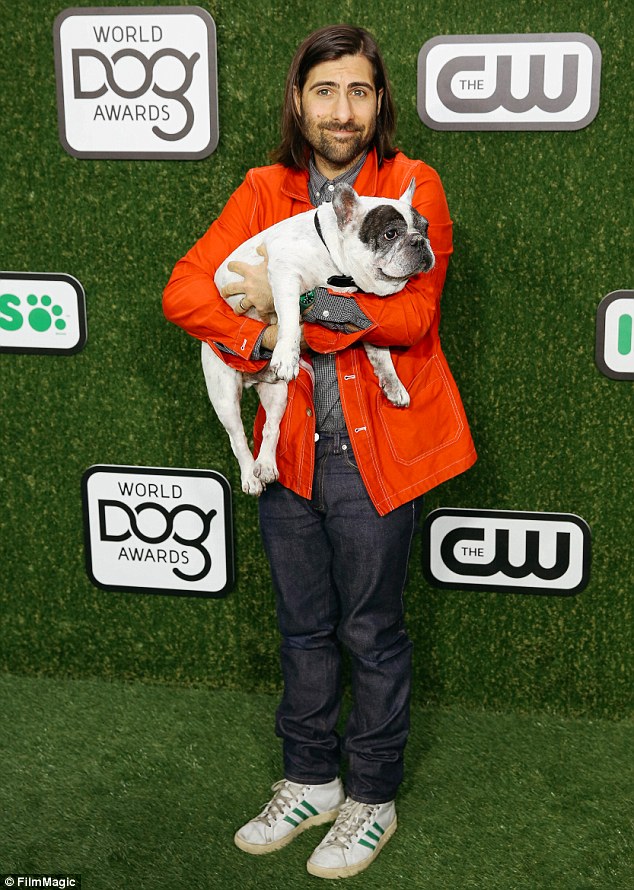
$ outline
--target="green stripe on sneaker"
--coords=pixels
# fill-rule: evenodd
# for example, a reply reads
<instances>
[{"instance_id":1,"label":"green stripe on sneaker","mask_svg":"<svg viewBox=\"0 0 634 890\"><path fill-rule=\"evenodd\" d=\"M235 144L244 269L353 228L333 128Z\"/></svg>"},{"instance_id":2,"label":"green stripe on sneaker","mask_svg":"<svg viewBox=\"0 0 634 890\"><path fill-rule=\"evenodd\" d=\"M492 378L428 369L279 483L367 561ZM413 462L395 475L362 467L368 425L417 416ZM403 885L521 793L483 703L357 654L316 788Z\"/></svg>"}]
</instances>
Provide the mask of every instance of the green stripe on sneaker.
<instances>
[{"instance_id":1,"label":"green stripe on sneaker","mask_svg":"<svg viewBox=\"0 0 634 890\"><path fill-rule=\"evenodd\" d=\"M375 845L368 842L363 839L359 839L358 843L367 847L373 850L375 850Z\"/></svg>"},{"instance_id":2,"label":"green stripe on sneaker","mask_svg":"<svg viewBox=\"0 0 634 890\"><path fill-rule=\"evenodd\" d=\"M366 833L366 837L368 837L377 842L380 840L380 836L376 835L372 831L368 830Z\"/></svg>"},{"instance_id":3,"label":"green stripe on sneaker","mask_svg":"<svg viewBox=\"0 0 634 890\"><path fill-rule=\"evenodd\" d=\"M381 827L377 822L374 822L372 827L378 831L379 831L382 836L384 834L384 830Z\"/></svg>"},{"instance_id":4,"label":"green stripe on sneaker","mask_svg":"<svg viewBox=\"0 0 634 890\"><path fill-rule=\"evenodd\" d=\"M318 815L318 812L308 801L304 800L301 805L307 809L313 816Z\"/></svg>"},{"instance_id":5,"label":"green stripe on sneaker","mask_svg":"<svg viewBox=\"0 0 634 890\"><path fill-rule=\"evenodd\" d=\"M298 816L303 820L307 819L309 815L305 813L300 810L298 807L294 808L292 812L296 814Z\"/></svg>"},{"instance_id":6,"label":"green stripe on sneaker","mask_svg":"<svg viewBox=\"0 0 634 890\"><path fill-rule=\"evenodd\" d=\"M285 817L284 815L284 820L296 827L300 824L290 817L291 816L286 815Z\"/></svg>"}]
</instances>

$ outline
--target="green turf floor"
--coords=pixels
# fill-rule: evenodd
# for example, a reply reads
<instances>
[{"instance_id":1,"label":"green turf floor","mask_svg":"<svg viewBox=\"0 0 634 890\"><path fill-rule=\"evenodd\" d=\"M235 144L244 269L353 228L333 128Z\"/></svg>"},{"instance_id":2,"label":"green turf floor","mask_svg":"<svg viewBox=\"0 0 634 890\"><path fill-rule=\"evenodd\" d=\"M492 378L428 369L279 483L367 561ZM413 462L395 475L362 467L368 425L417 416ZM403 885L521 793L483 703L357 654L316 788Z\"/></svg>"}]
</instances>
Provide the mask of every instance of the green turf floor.
<instances>
[{"instance_id":1,"label":"green turf floor","mask_svg":"<svg viewBox=\"0 0 634 890\"><path fill-rule=\"evenodd\" d=\"M252 857L233 847L232 832L267 800L269 785L279 777L279 745L272 732L274 697L236 692L82 680L69 681L0 675L0 873L81 873L83 890L217 890L282 890L320 884L305 872L305 861L325 830L312 828L284 850L265 857ZM465 890L578 890L634 887L632 863L633 724L415 707L405 782L399 799L399 830L370 870L345 882L348 887Z\"/></svg>"}]
</instances>

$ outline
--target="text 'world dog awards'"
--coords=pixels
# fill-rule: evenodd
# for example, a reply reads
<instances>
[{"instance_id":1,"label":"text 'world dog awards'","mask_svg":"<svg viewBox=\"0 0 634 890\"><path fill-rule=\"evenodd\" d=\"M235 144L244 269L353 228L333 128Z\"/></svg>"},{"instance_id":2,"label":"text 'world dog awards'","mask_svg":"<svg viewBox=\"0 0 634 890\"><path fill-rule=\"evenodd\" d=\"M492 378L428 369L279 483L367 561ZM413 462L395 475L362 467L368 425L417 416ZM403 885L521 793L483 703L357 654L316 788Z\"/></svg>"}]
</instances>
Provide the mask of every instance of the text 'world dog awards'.
<instances>
[{"instance_id":1,"label":"text 'world dog awards'","mask_svg":"<svg viewBox=\"0 0 634 890\"><path fill-rule=\"evenodd\" d=\"M60 141L71 155L85 158L190 159L203 158L213 152L218 143L216 34L214 21L206 11L197 7L115 7L111 8L72 8L60 13L54 24L54 38Z\"/></svg>"},{"instance_id":2,"label":"text 'world dog awards'","mask_svg":"<svg viewBox=\"0 0 634 890\"><path fill-rule=\"evenodd\" d=\"M207 597L224 597L233 585L234 574L230 487L227 480L215 471L113 466L93 466L83 475L83 491L87 571L93 583L105 589L168 593Z\"/></svg>"}]
</instances>

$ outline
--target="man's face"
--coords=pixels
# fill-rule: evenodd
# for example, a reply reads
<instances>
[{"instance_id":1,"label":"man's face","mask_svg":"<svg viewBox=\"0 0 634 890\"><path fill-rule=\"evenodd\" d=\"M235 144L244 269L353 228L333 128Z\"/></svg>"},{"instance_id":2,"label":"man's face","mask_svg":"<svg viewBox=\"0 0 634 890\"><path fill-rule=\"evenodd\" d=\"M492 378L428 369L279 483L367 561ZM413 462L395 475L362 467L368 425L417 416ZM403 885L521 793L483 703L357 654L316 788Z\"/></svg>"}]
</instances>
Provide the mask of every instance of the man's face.
<instances>
[{"instance_id":1,"label":"man's face","mask_svg":"<svg viewBox=\"0 0 634 890\"><path fill-rule=\"evenodd\" d=\"M297 90L295 96L296 108L301 118L303 135L314 151L316 165L322 174L331 179L352 167L373 139L376 127L376 120L382 98L382 90L376 93L372 65L364 55L346 55L336 60L320 63L310 70L301 94Z\"/></svg>"}]
</instances>

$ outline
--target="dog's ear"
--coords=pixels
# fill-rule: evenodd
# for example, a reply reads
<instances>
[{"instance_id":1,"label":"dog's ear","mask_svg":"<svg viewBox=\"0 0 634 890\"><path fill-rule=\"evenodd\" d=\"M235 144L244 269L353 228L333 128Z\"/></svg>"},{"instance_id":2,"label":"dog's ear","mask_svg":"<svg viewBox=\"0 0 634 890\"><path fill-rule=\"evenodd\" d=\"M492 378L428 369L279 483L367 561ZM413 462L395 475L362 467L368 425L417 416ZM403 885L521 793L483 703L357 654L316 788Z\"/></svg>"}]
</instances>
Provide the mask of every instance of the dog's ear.
<instances>
[{"instance_id":1,"label":"dog's ear","mask_svg":"<svg viewBox=\"0 0 634 890\"><path fill-rule=\"evenodd\" d=\"M412 178L409 184L407 189L401 196L399 200L403 201L411 206L414 194L416 187L416 182L415 178Z\"/></svg>"},{"instance_id":2,"label":"dog's ear","mask_svg":"<svg viewBox=\"0 0 634 890\"><path fill-rule=\"evenodd\" d=\"M338 223L340 229L343 229L351 223L355 216L358 202L358 196L355 190L349 185L345 183L338 183L334 188L332 203Z\"/></svg>"}]
</instances>

